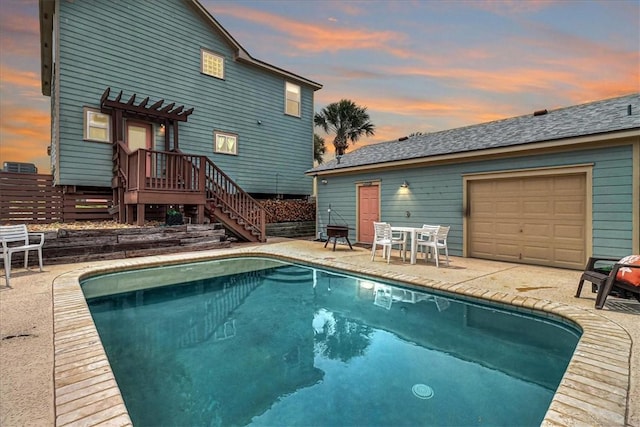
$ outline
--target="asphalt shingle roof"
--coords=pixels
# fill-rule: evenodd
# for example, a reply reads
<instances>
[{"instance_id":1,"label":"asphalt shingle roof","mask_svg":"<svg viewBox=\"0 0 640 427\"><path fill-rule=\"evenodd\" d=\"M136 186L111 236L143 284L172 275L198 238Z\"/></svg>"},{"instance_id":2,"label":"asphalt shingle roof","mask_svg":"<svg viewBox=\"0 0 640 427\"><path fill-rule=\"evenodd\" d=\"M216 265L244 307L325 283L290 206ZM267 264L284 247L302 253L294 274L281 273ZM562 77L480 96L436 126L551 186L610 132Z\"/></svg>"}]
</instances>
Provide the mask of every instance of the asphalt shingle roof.
<instances>
[{"instance_id":1,"label":"asphalt shingle roof","mask_svg":"<svg viewBox=\"0 0 640 427\"><path fill-rule=\"evenodd\" d=\"M532 114L411 137L402 141L397 140L364 146L342 156L339 165L335 159L323 164L307 172L317 172L398 161L496 148L509 147L539 142L549 141L635 129L640 129L640 92L630 95L552 110L546 114L536 116Z\"/></svg>"}]
</instances>

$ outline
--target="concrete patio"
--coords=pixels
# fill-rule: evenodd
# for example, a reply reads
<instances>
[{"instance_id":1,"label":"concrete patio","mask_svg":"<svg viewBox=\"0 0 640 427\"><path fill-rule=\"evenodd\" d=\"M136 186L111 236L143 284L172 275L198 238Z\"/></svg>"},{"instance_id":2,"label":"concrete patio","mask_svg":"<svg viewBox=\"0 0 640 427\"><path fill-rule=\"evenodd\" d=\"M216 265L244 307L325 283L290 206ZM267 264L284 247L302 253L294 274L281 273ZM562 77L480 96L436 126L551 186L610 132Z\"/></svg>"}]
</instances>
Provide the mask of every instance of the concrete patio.
<instances>
[{"instance_id":1,"label":"concrete patio","mask_svg":"<svg viewBox=\"0 0 640 427\"><path fill-rule=\"evenodd\" d=\"M368 249L338 245L335 252L320 242L277 238L263 244L234 244L233 248L111 261L46 266L41 274L36 267L12 270L11 288L4 287L4 276L0 285L0 426L125 425L130 422L78 286L78 278L90 271L108 271L124 266L156 265L238 254L265 254L294 259L394 280L399 280L458 294L469 295L571 319L583 328L584 334L542 425L640 426L640 352L636 348L640 340L640 303L611 297L603 310L594 310L595 296L586 285L581 298L573 298L580 273L576 271L452 257L450 267L437 267L420 259L414 266L394 256L388 265L379 257L372 263Z\"/></svg>"}]
</instances>

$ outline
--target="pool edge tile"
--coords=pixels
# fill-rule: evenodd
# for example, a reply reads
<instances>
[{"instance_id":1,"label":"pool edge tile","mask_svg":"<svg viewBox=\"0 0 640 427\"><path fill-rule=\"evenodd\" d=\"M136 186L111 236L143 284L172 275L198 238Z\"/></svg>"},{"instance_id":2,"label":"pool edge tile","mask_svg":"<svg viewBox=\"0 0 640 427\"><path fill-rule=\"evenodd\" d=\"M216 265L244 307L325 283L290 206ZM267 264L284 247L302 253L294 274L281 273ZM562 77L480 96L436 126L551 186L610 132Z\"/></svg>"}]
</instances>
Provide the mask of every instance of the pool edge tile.
<instances>
[{"instance_id":1,"label":"pool edge tile","mask_svg":"<svg viewBox=\"0 0 640 427\"><path fill-rule=\"evenodd\" d=\"M263 247L244 248L220 250L215 253L169 255L111 261L102 265L82 268L62 275L54 280L53 294L54 310L54 359L64 356L65 363L60 366L54 361L55 397L111 379L117 385L107 361L109 376L97 369L94 377L89 369L78 383L65 384L59 377L63 372L63 367L73 366L74 358L69 340L73 336L74 326L87 328L87 318L83 313L90 315L79 284L83 276L106 273L144 267L202 261L242 255L272 257L280 259L314 264L394 281L402 281L410 284L457 295L481 299L495 304L506 305L547 317L564 319L579 326L583 332L565 373L541 425L548 426L575 425L591 425L625 426L626 406L613 405L609 399L599 405L600 399L585 386L583 396L594 396L588 403L589 412L576 407L581 401L571 396L577 392L575 382L565 381L565 377L569 379L583 378L586 385L604 383L601 387L605 394L608 386L616 395L614 400L627 402L629 390L629 365L622 363L616 366L614 377L605 382L605 372L599 367L601 360L594 358L598 355L615 352L618 363L631 357L631 340L627 332L617 324L605 318L577 307L561 303L495 291L484 290L465 284L434 281L407 274L385 272L382 265L358 268L351 264L332 258L307 258L294 254L267 250ZM88 396L81 411L73 416L84 415L76 420L83 425L132 425L119 390L116 396L112 397L114 403L106 409L100 397L100 387L95 387L96 391ZM56 426L66 425L72 417L56 399ZM86 342L84 351L102 353L95 358L107 357L101 343L98 339L94 342ZM591 357L588 351L577 353L580 348L591 349ZM623 372L626 365L627 375Z\"/></svg>"}]
</instances>

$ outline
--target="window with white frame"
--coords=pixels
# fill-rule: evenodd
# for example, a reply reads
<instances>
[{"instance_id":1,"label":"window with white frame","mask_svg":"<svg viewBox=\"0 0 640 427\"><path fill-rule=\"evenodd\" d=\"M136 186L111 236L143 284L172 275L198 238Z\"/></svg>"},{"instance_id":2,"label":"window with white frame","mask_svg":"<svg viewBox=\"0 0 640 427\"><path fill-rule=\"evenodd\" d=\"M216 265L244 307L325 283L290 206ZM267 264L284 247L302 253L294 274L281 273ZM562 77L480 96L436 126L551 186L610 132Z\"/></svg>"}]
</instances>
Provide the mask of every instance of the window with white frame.
<instances>
[{"instance_id":1,"label":"window with white frame","mask_svg":"<svg viewBox=\"0 0 640 427\"><path fill-rule=\"evenodd\" d=\"M201 69L202 73L212 76L217 78L224 79L224 58L221 56L208 51L202 49L201 51L202 65Z\"/></svg>"},{"instance_id":2,"label":"window with white frame","mask_svg":"<svg viewBox=\"0 0 640 427\"><path fill-rule=\"evenodd\" d=\"M301 94L300 86L286 81L286 106L285 113L293 116L300 117L301 113L300 114Z\"/></svg>"},{"instance_id":3,"label":"window with white frame","mask_svg":"<svg viewBox=\"0 0 640 427\"><path fill-rule=\"evenodd\" d=\"M237 135L233 134L215 131L214 134L214 151L217 153L230 154L237 155Z\"/></svg>"},{"instance_id":4,"label":"window with white frame","mask_svg":"<svg viewBox=\"0 0 640 427\"><path fill-rule=\"evenodd\" d=\"M88 141L107 142L111 142L111 120L110 115L102 113L99 110L87 107L83 107L84 123L83 139Z\"/></svg>"}]
</instances>

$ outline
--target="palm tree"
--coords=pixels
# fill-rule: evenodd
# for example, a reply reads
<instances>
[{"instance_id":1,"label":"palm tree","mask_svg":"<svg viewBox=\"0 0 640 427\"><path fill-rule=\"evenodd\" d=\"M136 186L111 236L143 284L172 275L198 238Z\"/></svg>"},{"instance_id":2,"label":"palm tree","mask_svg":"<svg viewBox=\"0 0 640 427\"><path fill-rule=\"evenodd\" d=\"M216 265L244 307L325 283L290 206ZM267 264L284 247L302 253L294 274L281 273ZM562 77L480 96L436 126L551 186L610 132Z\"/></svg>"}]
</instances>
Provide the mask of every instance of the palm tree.
<instances>
[{"instance_id":1,"label":"palm tree","mask_svg":"<svg viewBox=\"0 0 640 427\"><path fill-rule=\"evenodd\" d=\"M349 142L355 143L362 135L371 136L375 135L375 125L370 122L366 107L360 107L350 100L344 99L338 102L330 104L314 115L314 121L315 125L321 128L327 133L335 133L334 144L336 156L340 156L344 154L349 145Z\"/></svg>"},{"instance_id":2,"label":"palm tree","mask_svg":"<svg viewBox=\"0 0 640 427\"><path fill-rule=\"evenodd\" d=\"M322 164L323 162L323 155L324 155L326 151L325 140L317 134L314 133L314 159L318 164Z\"/></svg>"}]
</instances>

